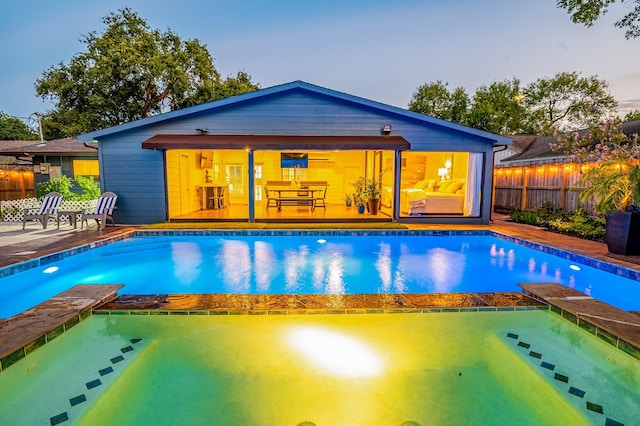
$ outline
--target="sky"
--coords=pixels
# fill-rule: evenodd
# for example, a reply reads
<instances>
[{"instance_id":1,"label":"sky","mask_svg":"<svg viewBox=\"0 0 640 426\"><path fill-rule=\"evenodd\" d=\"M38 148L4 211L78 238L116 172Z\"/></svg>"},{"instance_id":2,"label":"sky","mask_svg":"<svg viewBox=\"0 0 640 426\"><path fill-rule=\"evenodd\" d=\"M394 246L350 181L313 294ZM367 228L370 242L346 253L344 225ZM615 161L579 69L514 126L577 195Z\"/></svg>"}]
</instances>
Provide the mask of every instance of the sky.
<instances>
[{"instance_id":1,"label":"sky","mask_svg":"<svg viewBox=\"0 0 640 426\"><path fill-rule=\"evenodd\" d=\"M225 76L244 70L263 88L299 80L406 109L414 91L421 85L441 80L451 88L462 87L472 96L481 85L518 78L523 86L541 78L550 78L560 72L577 72L586 77L596 75L607 82L621 113L640 108L640 39L626 40L623 30L614 27L613 22L623 14L614 8L591 28L572 23L566 11L556 8L556 0L399 0L394 2L373 0L183 0L177 1L155 0L106 1L66 0L0 0L0 111L29 121L52 108L52 104L36 96L34 84L46 69L68 62L75 55L87 49L80 39L92 31L104 32L103 17L128 5L154 29L171 30L184 39L198 39L207 46L220 73Z\"/></svg>"}]
</instances>

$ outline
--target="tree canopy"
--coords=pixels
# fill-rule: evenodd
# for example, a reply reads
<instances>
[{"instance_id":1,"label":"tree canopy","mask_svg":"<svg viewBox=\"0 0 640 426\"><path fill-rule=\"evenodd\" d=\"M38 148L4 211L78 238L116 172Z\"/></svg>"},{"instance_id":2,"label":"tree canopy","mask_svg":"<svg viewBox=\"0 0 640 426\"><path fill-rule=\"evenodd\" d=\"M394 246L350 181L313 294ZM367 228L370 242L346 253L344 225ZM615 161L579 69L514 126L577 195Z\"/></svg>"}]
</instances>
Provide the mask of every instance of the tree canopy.
<instances>
[{"instance_id":1,"label":"tree canopy","mask_svg":"<svg viewBox=\"0 0 640 426\"><path fill-rule=\"evenodd\" d=\"M481 86L474 95L471 106L467 114L466 125L498 134L515 134L530 133L530 128L527 123L527 116L526 111L521 101L521 92L519 79L514 79L510 81L494 82L487 86Z\"/></svg>"},{"instance_id":2,"label":"tree canopy","mask_svg":"<svg viewBox=\"0 0 640 426\"><path fill-rule=\"evenodd\" d=\"M532 134L553 128L561 128L567 130L582 128L585 120L597 120L603 117L614 115L618 104L608 90L608 83L595 77L581 77L577 72L562 72L551 78L543 78L522 87L518 78L481 86L470 100L464 89L458 88L451 92L446 88L448 84L440 81L419 86L409 102L409 110L448 120L497 134Z\"/></svg>"},{"instance_id":3,"label":"tree canopy","mask_svg":"<svg viewBox=\"0 0 640 426\"><path fill-rule=\"evenodd\" d=\"M412 111L455 122L461 122L464 118L469 102L469 97L463 88L459 87L451 91L447 88L448 84L438 80L437 82L420 85L413 94L408 107Z\"/></svg>"},{"instance_id":4,"label":"tree canopy","mask_svg":"<svg viewBox=\"0 0 640 426\"><path fill-rule=\"evenodd\" d=\"M205 45L197 40L184 40L170 30L162 31L150 28L147 22L129 8L124 8L115 13L111 13L102 20L107 29L102 32L92 31L81 39L88 49L72 57L68 64L62 63L45 71L35 85L38 96L52 101L56 107L44 116L44 128L48 138L74 135L111 126L257 89L260 87L251 81L251 77L243 71L226 79L221 78Z\"/></svg>"},{"instance_id":5,"label":"tree canopy","mask_svg":"<svg viewBox=\"0 0 640 426\"><path fill-rule=\"evenodd\" d=\"M524 90L524 100L530 119L534 120L537 126L545 128L559 128L566 131L580 129L584 127L586 121L598 121L604 117L614 116L617 106L617 102L609 92L607 81L599 80L596 76L582 77L576 72L562 72L557 74L552 78L542 78L528 85Z\"/></svg>"},{"instance_id":6,"label":"tree canopy","mask_svg":"<svg viewBox=\"0 0 640 426\"><path fill-rule=\"evenodd\" d=\"M0 112L0 140L35 140L39 138L39 135L22 121L19 118L11 116L1 111Z\"/></svg>"},{"instance_id":7,"label":"tree canopy","mask_svg":"<svg viewBox=\"0 0 640 426\"><path fill-rule=\"evenodd\" d=\"M569 13L573 22L583 24L588 27L592 26L597 20L608 12L610 6L617 3L628 7L624 9L626 13L620 20L616 21L614 25L619 28L625 29L625 37L628 39L640 37L640 0L557 0L557 7L564 9Z\"/></svg>"}]
</instances>

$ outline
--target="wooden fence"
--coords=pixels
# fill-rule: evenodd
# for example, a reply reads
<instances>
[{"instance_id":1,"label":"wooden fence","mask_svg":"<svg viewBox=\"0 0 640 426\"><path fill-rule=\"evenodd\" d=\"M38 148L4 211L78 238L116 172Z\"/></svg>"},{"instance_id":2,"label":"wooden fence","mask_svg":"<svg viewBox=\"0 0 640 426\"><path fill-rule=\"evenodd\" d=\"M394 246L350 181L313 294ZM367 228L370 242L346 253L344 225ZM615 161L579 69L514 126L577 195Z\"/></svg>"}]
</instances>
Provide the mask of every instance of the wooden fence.
<instances>
[{"instance_id":1,"label":"wooden fence","mask_svg":"<svg viewBox=\"0 0 640 426\"><path fill-rule=\"evenodd\" d=\"M547 203L554 207L568 211L574 211L581 208L592 214L595 213L593 201L582 203L579 199L580 190L584 187L579 185L581 172L593 165L584 163L581 167L574 163L559 163L512 167L494 167L493 210L498 213L510 213L517 209L535 211Z\"/></svg>"},{"instance_id":2,"label":"wooden fence","mask_svg":"<svg viewBox=\"0 0 640 426\"><path fill-rule=\"evenodd\" d=\"M25 170L4 168L0 168L0 200L4 201L21 199L33 197L34 195L34 173L30 170Z\"/></svg>"}]
</instances>

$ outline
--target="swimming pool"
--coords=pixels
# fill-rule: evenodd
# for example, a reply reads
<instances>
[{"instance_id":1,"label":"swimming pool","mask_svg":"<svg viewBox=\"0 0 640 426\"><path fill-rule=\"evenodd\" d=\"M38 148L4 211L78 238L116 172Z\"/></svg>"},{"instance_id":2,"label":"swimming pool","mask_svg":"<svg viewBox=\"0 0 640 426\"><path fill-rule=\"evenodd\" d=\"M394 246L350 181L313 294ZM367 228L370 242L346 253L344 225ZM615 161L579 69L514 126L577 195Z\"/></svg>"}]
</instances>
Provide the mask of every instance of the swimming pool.
<instances>
[{"instance_id":1,"label":"swimming pool","mask_svg":"<svg viewBox=\"0 0 640 426\"><path fill-rule=\"evenodd\" d=\"M306 235L223 235L199 236L168 235L162 236L138 236L73 255L52 260L41 266L0 278L0 317L8 317L25 310L77 284L125 284L121 294L195 294L218 293L255 294L359 294L382 293L489 292L519 292L518 282L555 282L569 286L623 310L640 310L640 283L603 270L608 264L600 263L597 268L580 263L578 259L568 260L491 235L362 235L356 236L333 233Z\"/></svg>"},{"instance_id":2,"label":"swimming pool","mask_svg":"<svg viewBox=\"0 0 640 426\"><path fill-rule=\"evenodd\" d=\"M522 311L518 312L256 316L220 316L94 315L5 371L0 382L0 424L76 424L80 425L199 424L251 425L276 424L296 425L307 421L319 425L350 424L457 424L464 425L509 424L528 425L633 424L640 416L640 404L636 396L640 383L638 361L549 311Z\"/></svg>"}]
</instances>

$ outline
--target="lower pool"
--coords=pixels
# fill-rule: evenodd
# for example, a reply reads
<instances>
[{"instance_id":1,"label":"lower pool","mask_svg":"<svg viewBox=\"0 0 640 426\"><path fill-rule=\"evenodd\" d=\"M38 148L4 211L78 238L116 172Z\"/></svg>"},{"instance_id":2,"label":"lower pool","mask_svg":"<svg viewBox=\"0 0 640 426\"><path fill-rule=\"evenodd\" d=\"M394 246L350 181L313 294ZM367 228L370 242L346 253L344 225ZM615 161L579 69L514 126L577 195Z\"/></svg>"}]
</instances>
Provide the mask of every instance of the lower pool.
<instances>
[{"instance_id":1,"label":"lower pool","mask_svg":"<svg viewBox=\"0 0 640 426\"><path fill-rule=\"evenodd\" d=\"M138 425L142 424L237 425L427 425L436 424L461 425L509 424L527 425L634 424L640 416L640 369L638 361L548 311L466 313L227 316L94 315L0 374L0 424Z\"/></svg>"},{"instance_id":2,"label":"lower pool","mask_svg":"<svg viewBox=\"0 0 640 426\"><path fill-rule=\"evenodd\" d=\"M327 234L322 235L262 236L248 235L135 237L74 255L48 261L45 265L0 278L0 318L15 315L77 284L125 284L120 294L195 294L218 293L253 294L341 294L479 292L521 292L517 284L523 282L552 282L564 284L624 310L640 310L640 282L603 270L607 264L603 263L597 268L488 235L462 235L428 236L396 235L352 236Z\"/></svg>"}]
</instances>

